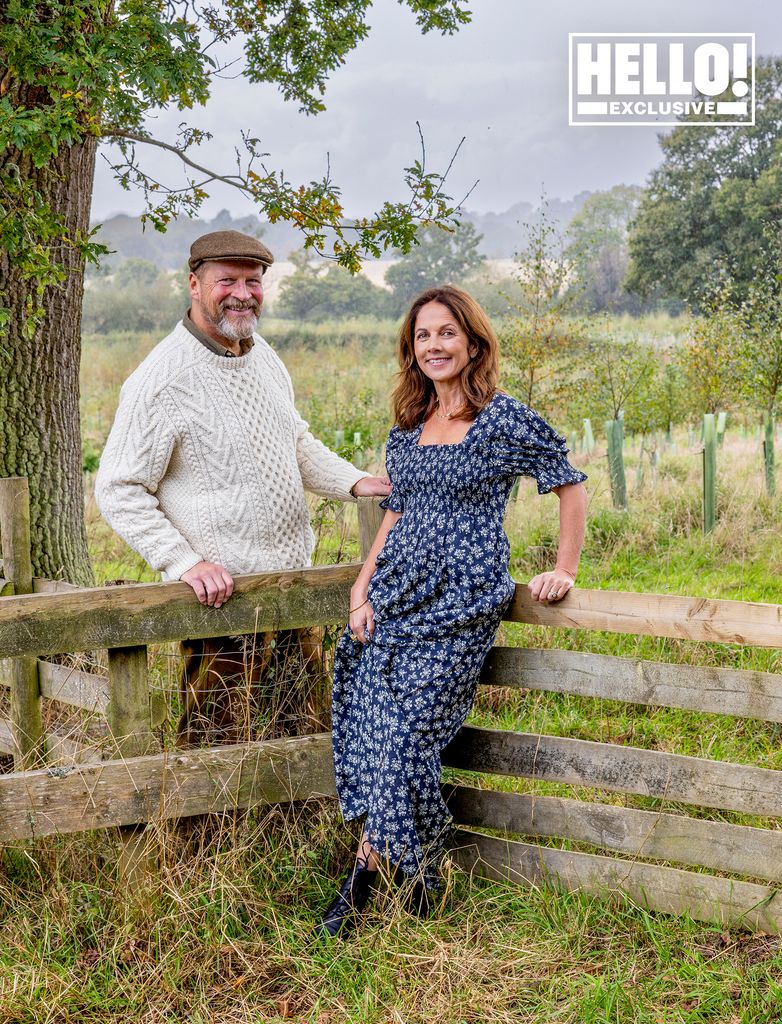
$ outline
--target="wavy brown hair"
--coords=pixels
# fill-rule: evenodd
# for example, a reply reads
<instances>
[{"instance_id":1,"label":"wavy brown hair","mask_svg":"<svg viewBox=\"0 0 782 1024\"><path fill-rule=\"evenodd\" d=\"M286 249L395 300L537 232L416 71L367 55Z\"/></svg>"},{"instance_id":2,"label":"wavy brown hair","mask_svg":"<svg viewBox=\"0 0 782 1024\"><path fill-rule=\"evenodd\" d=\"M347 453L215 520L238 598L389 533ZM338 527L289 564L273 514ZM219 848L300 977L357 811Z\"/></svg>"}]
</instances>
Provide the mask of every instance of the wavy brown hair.
<instances>
[{"instance_id":1,"label":"wavy brown hair","mask_svg":"<svg viewBox=\"0 0 782 1024\"><path fill-rule=\"evenodd\" d=\"M467 292L453 286L442 286L429 289L417 296L406 315L400 331L398 349L400 371L392 396L392 405L395 420L402 430L411 430L427 416L434 406L436 399L434 384L420 369L415 356L414 339L416 321L421 308L431 302L437 302L447 307L468 339L468 347L477 350L461 374L461 385L466 400L464 409L458 418L472 420L491 400L497 390L499 347L495 333L484 310Z\"/></svg>"}]
</instances>

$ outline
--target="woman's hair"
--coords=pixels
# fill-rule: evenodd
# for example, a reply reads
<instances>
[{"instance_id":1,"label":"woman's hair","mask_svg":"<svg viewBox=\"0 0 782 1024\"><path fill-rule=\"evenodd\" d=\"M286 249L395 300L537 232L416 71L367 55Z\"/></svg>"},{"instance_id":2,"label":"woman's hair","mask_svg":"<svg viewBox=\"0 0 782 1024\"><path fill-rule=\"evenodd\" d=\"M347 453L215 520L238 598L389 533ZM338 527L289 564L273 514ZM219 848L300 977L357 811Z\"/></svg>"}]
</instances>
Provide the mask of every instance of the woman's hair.
<instances>
[{"instance_id":1,"label":"woman's hair","mask_svg":"<svg viewBox=\"0 0 782 1024\"><path fill-rule=\"evenodd\" d=\"M435 404L436 394L433 383L419 368L415 354L414 340L416 321L421 308L432 301L447 307L468 339L468 347L473 355L461 374L461 384L466 402L459 418L474 419L478 412L490 402L497 389L499 348L495 333L485 312L469 294L458 288L449 285L429 289L417 296L406 315L400 331L398 351L400 370L392 396L392 403L395 421L402 430L410 430L423 420Z\"/></svg>"}]
</instances>

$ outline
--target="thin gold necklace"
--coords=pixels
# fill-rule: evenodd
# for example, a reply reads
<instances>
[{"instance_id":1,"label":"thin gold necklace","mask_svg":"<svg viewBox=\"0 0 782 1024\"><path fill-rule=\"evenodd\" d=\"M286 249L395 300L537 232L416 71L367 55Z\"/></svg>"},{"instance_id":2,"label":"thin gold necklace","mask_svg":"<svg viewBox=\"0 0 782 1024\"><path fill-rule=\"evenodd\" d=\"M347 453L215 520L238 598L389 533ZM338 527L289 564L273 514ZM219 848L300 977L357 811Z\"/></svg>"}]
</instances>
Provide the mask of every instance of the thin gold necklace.
<instances>
[{"instance_id":1,"label":"thin gold necklace","mask_svg":"<svg viewBox=\"0 0 782 1024\"><path fill-rule=\"evenodd\" d=\"M435 408L435 415L438 419L447 421L453 419L462 409L461 405L457 407L454 411L446 413L438 411L440 407L440 401L437 397Z\"/></svg>"}]
</instances>

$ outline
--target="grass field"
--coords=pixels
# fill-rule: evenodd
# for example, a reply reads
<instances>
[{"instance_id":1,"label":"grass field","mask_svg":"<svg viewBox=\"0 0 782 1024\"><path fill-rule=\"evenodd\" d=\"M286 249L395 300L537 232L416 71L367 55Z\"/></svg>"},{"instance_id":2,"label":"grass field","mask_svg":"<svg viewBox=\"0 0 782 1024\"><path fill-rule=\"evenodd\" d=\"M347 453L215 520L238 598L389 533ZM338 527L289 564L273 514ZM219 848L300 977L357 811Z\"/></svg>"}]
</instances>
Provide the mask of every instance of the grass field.
<instances>
[{"instance_id":1,"label":"grass field","mask_svg":"<svg viewBox=\"0 0 782 1024\"><path fill-rule=\"evenodd\" d=\"M0 1024L110 1022L225 1024L290 1021L319 1024L773 1024L782 1018L782 947L778 938L710 927L691 920L651 914L627 900L558 894L550 889L520 890L467 877L449 868L444 899L428 921L411 920L384 892L356 936L321 948L310 943L310 928L349 863L354 837L328 804L225 817L188 830L162 826L155 835L164 868L144 885L130 891L115 879L115 838L109 833L15 845L3 851L0 895ZM760 443L730 427L719 456L719 524L709 537L700 532L700 453L683 428L636 488L637 443L626 450L631 509L625 514L611 509L603 448L574 459L590 475L589 529L578 585L586 587L782 602L782 511L764 495ZM571 696L495 689L481 691L471 721L495 727L554 734L782 768L779 725ZM303 411L324 440L336 428L362 432L365 459L377 460L388 420L386 398L393 370L391 333L365 342L358 328L352 342L330 353L326 374L321 350L292 345L284 351ZM570 648L664 661L780 671L779 651L506 624L504 643ZM85 432L99 451L112 415L120 382L155 339L87 340L83 400ZM556 537L556 498L538 498L530 481L523 481L507 519L514 576L521 582L550 564ZM99 579L150 579L149 570L104 526L88 501L90 541ZM353 509L312 501L321 563L355 558L357 550ZM648 807L664 803L551 784L487 777L480 784ZM160 650L154 679L174 699L177 666L170 650ZM751 821L733 813L703 812L716 820Z\"/></svg>"}]
</instances>

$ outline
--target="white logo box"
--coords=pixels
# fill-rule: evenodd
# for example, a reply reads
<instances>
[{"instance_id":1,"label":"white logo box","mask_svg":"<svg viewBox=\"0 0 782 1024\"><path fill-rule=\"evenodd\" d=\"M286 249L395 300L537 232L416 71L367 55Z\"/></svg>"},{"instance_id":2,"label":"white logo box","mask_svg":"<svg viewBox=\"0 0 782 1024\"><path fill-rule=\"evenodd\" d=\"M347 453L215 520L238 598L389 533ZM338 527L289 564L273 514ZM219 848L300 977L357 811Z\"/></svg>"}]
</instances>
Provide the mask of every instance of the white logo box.
<instances>
[{"instance_id":1,"label":"white logo box","mask_svg":"<svg viewBox=\"0 0 782 1024\"><path fill-rule=\"evenodd\" d=\"M569 122L570 126L637 125L672 126L682 124L699 125L755 125L755 33L569 33Z\"/></svg>"}]
</instances>

